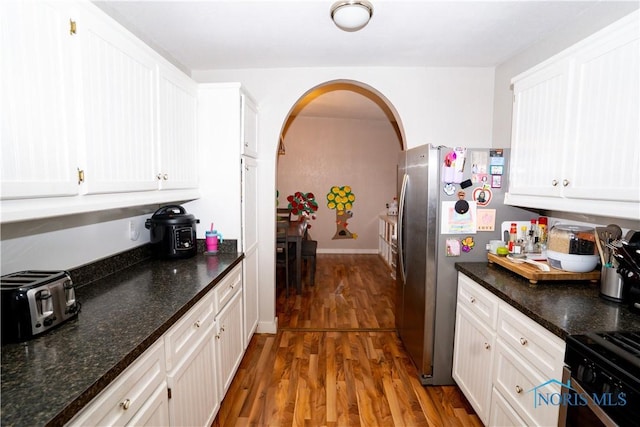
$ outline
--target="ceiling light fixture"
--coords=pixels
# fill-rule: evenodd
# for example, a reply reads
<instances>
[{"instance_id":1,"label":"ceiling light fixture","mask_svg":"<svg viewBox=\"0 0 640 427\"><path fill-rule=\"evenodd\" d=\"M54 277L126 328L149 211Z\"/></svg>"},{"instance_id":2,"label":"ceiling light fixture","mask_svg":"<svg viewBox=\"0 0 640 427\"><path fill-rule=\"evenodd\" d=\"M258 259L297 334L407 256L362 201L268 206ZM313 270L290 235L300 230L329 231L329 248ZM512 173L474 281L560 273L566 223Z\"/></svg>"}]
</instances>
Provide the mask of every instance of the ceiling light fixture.
<instances>
[{"instance_id":1,"label":"ceiling light fixture","mask_svg":"<svg viewBox=\"0 0 640 427\"><path fill-rule=\"evenodd\" d=\"M349 0L347 1L339 1L333 4L331 8L331 17L335 24L341 29L345 31L352 32L357 31L365 27L373 15L373 6L369 1L363 0Z\"/></svg>"}]
</instances>

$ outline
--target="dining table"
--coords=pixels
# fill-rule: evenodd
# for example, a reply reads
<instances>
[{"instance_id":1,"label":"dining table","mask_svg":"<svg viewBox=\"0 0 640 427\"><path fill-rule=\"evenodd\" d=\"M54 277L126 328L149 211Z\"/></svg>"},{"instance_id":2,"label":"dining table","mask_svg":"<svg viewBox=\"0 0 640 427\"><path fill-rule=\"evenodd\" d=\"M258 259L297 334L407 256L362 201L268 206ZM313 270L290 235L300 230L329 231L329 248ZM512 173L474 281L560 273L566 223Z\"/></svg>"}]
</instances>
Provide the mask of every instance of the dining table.
<instances>
[{"instance_id":1,"label":"dining table","mask_svg":"<svg viewBox=\"0 0 640 427\"><path fill-rule=\"evenodd\" d=\"M288 243L293 243L295 246L295 282L297 295L302 293L302 242L307 232L308 224L308 220L304 218L300 218L300 219L288 221L289 227L288 225L286 239Z\"/></svg>"}]
</instances>

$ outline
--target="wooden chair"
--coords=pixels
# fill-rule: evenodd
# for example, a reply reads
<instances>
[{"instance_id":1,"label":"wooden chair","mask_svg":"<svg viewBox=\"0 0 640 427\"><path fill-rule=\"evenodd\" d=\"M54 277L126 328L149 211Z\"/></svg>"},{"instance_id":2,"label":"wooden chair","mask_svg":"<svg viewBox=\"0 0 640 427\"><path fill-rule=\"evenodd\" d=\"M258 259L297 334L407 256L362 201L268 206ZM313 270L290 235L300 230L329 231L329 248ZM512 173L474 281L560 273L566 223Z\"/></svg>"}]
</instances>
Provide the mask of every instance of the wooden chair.
<instances>
[{"instance_id":1,"label":"wooden chair","mask_svg":"<svg viewBox=\"0 0 640 427\"><path fill-rule=\"evenodd\" d=\"M281 221L276 221L276 267L284 267L285 271L285 280L286 296L289 296L290 271L294 262L293 258L296 254L289 250L289 243L287 240L287 231L289 227L288 221L279 220Z\"/></svg>"},{"instance_id":2,"label":"wooden chair","mask_svg":"<svg viewBox=\"0 0 640 427\"><path fill-rule=\"evenodd\" d=\"M301 253L302 259L306 266L308 260L312 261L311 262L310 271L310 285L313 286L315 282L316 261L317 245L317 241L308 239L302 241Z\"/></svg>"},{"instance_id":3,"label":"wooden chair","mask_svg":"<svg viewBox=\"0 0 640 427\"><path fill-rule=\"evenodd\" d=\"M291 214L289 209L287 208L277 208L276 217L276 221L286 220L287 221L291 221Z\"/></svg>"}]
</instances>

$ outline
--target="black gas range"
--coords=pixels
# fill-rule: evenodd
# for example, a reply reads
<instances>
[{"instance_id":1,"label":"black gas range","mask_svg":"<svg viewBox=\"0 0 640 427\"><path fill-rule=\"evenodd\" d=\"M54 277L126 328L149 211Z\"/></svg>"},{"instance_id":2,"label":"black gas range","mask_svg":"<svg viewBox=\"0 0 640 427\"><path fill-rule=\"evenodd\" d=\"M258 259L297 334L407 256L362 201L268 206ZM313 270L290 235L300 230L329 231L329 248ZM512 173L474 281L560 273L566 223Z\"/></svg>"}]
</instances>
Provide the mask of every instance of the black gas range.
<instances>
[{"instance_id":1,"label":"black gas range","mask_svg":"<svg viewBox=\"0 0 640 427\"><path fill-rule=\"evenodd\" d=\"M624 426L638 425L639 420L637 409L640 404L640 331L626 331L622 332L611 332L591 333L568 336L565 358L566 369L563 378L563 391L568 397L561 413L561 425L595 426Z\"/></svg>"}]
</instances>

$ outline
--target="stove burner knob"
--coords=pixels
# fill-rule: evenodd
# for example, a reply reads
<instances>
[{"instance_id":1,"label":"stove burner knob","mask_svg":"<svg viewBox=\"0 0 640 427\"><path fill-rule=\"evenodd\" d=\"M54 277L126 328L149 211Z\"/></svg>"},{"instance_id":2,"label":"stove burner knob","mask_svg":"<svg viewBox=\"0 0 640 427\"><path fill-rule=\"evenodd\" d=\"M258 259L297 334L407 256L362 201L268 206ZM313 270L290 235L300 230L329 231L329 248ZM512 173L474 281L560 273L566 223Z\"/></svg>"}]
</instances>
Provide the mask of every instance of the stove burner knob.
<instances>
[{"instance_id":1,"label":"stove burner knob","mask_svg":"<svg viewBox=\"0 0 640 427\"><path fill-rule=\"evenodd\" d=\"M621 395L625 397L624 387L623 389L622 383L618 382L618 383L614 385L613 390L611 396L611 403L614 404L618 405L619 398Z\"/></svg>"},{"instance_id":2,"label":"stove burner knob","mask_svg":"<svg viewBox=\"0 0 640 427\"><path fill-rule=\"evenodd\" d=\"M585 365L581 364L578 367L576 375L576 378L579 380L577 381L582 381L584 376L585 369Z\"/></svg>"},{"instance_id":3,"label":"stove burner knob","mask_svg":"<svg viewBox=\"0 0 640 427\"><path fill-rule=\"evenodd\" d=\"M595 366L592 365L585 368L584 376L583 380L587 383L591 383L591 384L595 383L597 375L596 374Z\"/></svg>"}]
</instances>

